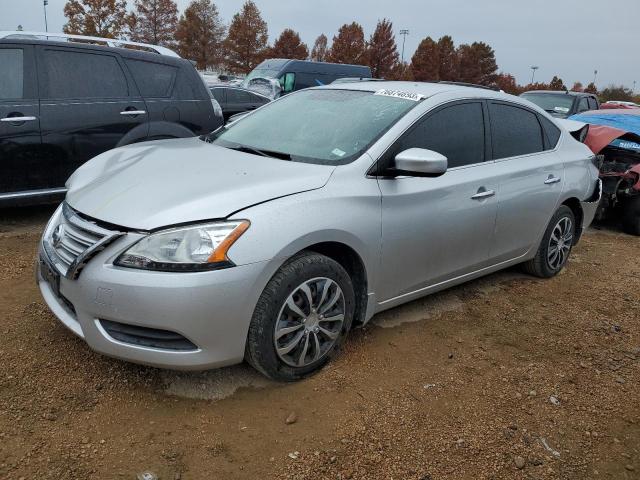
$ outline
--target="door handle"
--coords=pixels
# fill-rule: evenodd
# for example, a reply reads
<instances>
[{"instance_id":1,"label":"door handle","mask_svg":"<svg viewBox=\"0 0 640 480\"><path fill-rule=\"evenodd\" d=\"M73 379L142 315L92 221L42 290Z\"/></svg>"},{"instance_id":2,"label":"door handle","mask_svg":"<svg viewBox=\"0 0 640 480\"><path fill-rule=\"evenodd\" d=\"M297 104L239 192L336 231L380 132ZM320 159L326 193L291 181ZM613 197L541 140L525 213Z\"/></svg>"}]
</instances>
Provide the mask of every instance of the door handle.
<instances>
[{"instance_id":1,"label":"door handle","mask_svg":"<svg viewBox=\"0 0 640 480\"><path fill-rule=\"evenodd\" d=\"M145 115L147 112L143 110L126 110L120 112L120 115L127 116Z\"/></svg>"},{"instance_id":2,"label":"door handle","mask_svg":"<svg viewBox=\"0 0 640 480\"><path fill-rule=\"evenodd\" d=\"M550 175L546 181L544 183L548 185L554 184L560 182L561 180L561 178Z\"/></svg>"},{"instance_id":3,"label":"door handle","mask_svg":"<svg viewBox=\"0 0 640 480\"><path fill-rule=\"evenodd\" d=\"M495 191L493 190L488 190L480 189L476 194L471 197L471 199L476 200L480 200L491 197L495 195Z\"/></svg>"},{"instance_id":4,"label":"door handle","mask_svg":"<svg viewBox=\"0 0 640 480\"><path fill-rule=\"evenodd\" d=\"M1 117L0 122L11 123L28 122L37 120L37 117L33 116L21 116L19 117L10 117L2 118Z\"/></svg>"}]
</instances>

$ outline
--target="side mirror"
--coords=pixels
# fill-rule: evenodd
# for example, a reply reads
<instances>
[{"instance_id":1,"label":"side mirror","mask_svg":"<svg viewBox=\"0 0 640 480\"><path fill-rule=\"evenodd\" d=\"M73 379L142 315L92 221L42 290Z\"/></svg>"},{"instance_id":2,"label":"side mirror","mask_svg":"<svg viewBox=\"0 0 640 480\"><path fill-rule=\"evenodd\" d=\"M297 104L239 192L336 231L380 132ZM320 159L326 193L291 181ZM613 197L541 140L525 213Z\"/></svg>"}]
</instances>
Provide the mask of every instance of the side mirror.
<instances>
[{"instance_id":1,"label":"side mirror","mask_svg":"<svg viewBox=\"0 0 640 480\"><path fill-rule=\"evenodd\" d=\"M395 168L391 169L394 174L399 175L403 175L423 177L436 177L442 175L447 171L448 165L448 161L446 157L434 151L425 149L416 148L412 148L399 153L395 158Z\"/></svg>"},{"instance_id":2,"label":"side mirror","mask_svg":"<svg viewBox=\"0 0 640 480\"><path fill-rule=\"evenodd\" d=\"M284 93L289 93L293 91L295 86L295 81L296 77L295 73L286 73L284 77L283 85L282 85Z\"/></svg>"}]
</instances>

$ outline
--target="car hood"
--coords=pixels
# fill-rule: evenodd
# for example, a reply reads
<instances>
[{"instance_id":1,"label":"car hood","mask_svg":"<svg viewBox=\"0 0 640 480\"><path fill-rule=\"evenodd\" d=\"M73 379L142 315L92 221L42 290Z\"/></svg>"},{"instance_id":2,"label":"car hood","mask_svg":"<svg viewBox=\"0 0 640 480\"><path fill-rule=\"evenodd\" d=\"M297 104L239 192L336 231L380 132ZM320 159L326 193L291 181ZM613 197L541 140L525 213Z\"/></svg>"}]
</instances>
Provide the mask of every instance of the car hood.
<instances>
[{"instance_id":1,"label":"car hood","mask_svg":"<svg viewBox=\"0 0 640 480\"><path fill-rule=\"evenodd\" d=\"M67 203L81 213L96 219L127 228L147 230L196 221L223 218L250 206L277 198L324 187L336 167L293 162L234 151L207 143L197 138L140 143L106 152L81 166L67 181Z\"/></svg>"}]
</instances>

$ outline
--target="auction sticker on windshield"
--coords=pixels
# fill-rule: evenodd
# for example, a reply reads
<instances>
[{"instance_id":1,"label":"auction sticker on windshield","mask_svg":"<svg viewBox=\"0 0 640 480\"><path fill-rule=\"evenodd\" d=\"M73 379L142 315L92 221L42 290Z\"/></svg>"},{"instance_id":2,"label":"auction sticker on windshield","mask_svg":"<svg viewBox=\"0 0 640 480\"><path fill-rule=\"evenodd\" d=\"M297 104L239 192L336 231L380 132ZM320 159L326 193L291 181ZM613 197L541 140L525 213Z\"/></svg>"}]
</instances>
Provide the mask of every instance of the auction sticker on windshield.
<instances>
[{"instance_id":1,"label":"auction sticker on windshield","mask_svg":"<svg viewBox=\"0 0 640 480\"><path fill-rule=\"evenodd\" d=\"M395 90L384 89L376 91L374 95L380 96L384 96L398 98L415 101L417 102L427 97L420 94Z\"/></svg>"}]
</instances>

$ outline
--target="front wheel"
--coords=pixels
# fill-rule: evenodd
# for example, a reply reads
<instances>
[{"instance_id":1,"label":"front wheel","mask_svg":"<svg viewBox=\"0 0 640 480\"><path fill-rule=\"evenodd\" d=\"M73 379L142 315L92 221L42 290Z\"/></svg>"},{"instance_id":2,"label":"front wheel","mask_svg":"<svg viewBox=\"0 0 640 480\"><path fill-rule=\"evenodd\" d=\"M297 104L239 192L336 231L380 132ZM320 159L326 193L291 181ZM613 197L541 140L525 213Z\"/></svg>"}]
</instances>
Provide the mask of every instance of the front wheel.
<instances>
[{"instance_id":1,"label":"front wheel","mask_svg":"<svg viewBox=\"0 0 640 480\"><path fill-rule=\"evenodd\" d=\"M573 246L576 229L575 217L571 209L563 204L556 212L549 223L535 257L523 264L524 270L530 274L542 278L550 278L558 274L565 266L569 258Z\"/></svg>"},{"instance_id":2,"label":"front wheel","mask_svg":"<svg viewBox=\"0 0 640 480\"><path fill-rule=\"evenodd\" d=\"M270 378L281 381L295 381L315 372L337 353L350 328L354 313L354 289L349 275L341 265L328 257L312 252L306 252L292 258L282 266L266 286L255 309L249 329L245 357L252 366Z\"/></svg>"}]
</instances>

